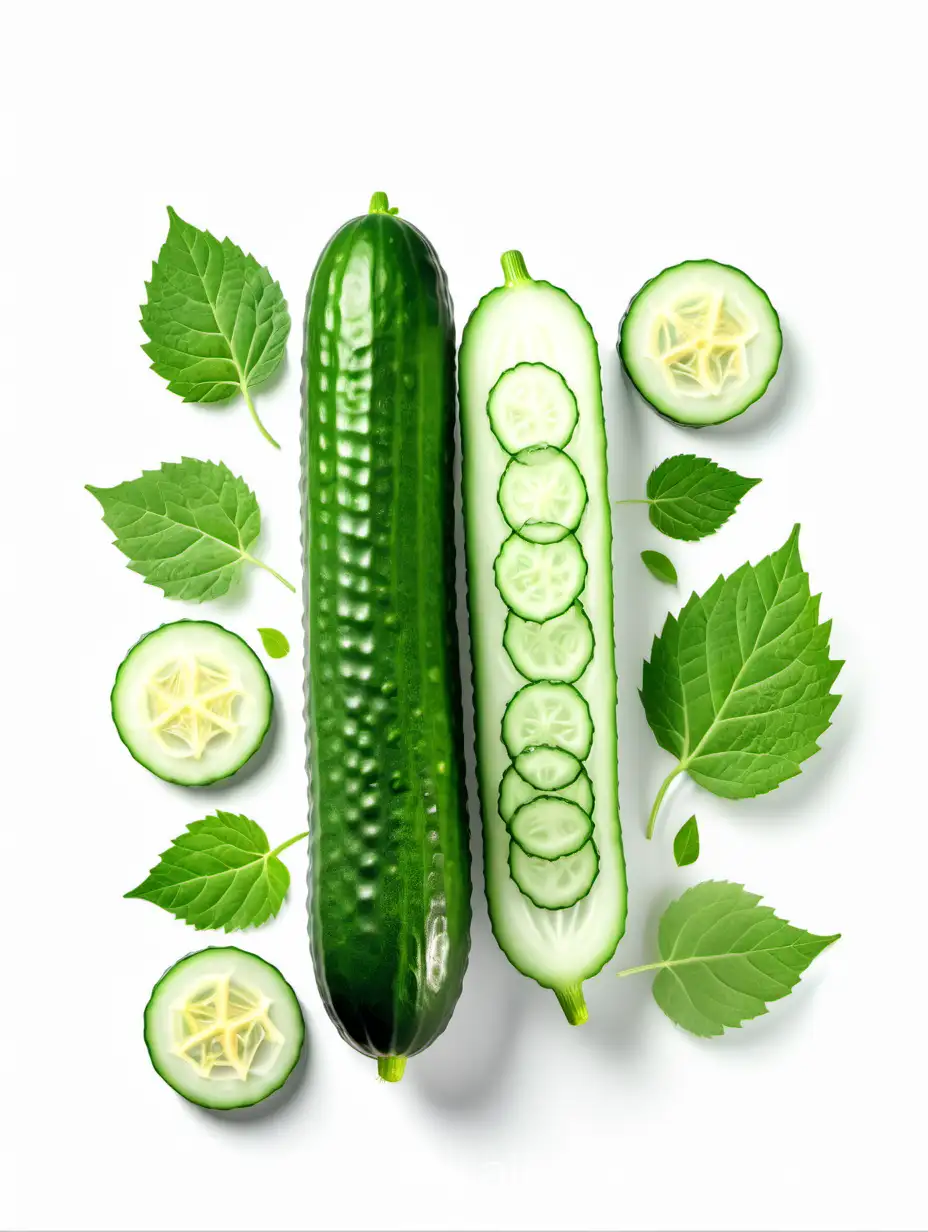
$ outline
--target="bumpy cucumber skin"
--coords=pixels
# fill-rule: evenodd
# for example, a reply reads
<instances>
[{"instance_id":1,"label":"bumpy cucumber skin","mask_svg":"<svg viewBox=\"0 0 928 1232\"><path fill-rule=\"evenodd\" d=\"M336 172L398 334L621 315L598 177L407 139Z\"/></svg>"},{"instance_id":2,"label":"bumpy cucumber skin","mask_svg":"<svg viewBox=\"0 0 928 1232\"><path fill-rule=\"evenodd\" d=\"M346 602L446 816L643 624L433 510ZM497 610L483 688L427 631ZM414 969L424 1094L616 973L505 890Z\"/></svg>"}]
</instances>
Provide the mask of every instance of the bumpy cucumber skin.
<instances>
[{"instance_id":1,"label":"bumpy cucumber skin","mask_svg":"<svg viewBox=\"0 0 928 1232\"><path fill-rule=\"evenodd\" d=\"M625 371L638 393L661 417L678 426L696 429L715 426L737 418L763 397L778 370L783 345L782 330L779 316L766 292L740 268L708 258L701 258L682 261L665 268L644 283L629 302L619 324L619 332L616 348ZM739 408L722 417L700 423L680 418L669 409L652 400L639 385L634 376L633 364L629 364L625 348L625 324L634 304L651 285L665 274L685 266L703 264L722 267L736 273L752 285L769 307L779 342L777 360L766 382L758 389L757 393Z\"/></svg>"},{"instance_id":2,"label":"bumpy cucumber skin","mask_svg":"<svg viewBox=\"0 0 928 1232\"><path fill-rule=\"evenodd\" d=\"M231 777L239 772L259 750L267 735L273 718L274 696L269 676L259 658L244 639L216 622L201 620L180 620L163 624L141 636L125 655L117 671L110 697L111 716L120 739L135 761L159 779L181 786L195 789L208 786ZM183 779L169 776L154 768L140 756L124 738L116 710L115 698L122 674L134 652L148 637L162 629L184 623L211 625L223 633L240 641L253 656L262 673L267 686L268 704L267 721L251 753L241 762L225 773L199 783L190 783Z\"/></svg>"},{"instance_id":3,"label":"bumpy cucumber skin","mask_svg":"<svg viewBox=\"0 0 928 1232\"><path fill-rule=\"evenodd\" d=\"M303 491L311 838L310 909L313 958L320 994L341 1035L369 1057L410 1056L427 1047L445 1028L459 996L468 959L471 887L463 756L463 724L455 611L453 489L455 386L455 331L446 278L431 244L412 225L379 211L351 220L336 233L319 259L307 296L303 391Z\"/></svg>"}]
</instances>

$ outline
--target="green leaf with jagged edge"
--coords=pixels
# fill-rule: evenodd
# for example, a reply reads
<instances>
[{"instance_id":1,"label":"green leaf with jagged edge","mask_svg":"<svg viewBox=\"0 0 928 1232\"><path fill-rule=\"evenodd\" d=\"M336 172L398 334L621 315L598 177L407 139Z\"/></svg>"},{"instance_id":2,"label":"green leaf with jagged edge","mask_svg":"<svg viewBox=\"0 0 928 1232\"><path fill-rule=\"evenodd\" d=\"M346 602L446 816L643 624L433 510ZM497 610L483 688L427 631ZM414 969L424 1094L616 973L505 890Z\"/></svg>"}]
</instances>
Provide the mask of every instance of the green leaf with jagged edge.
<instances>
[{"instance_id":1,"label":"green leaf with jagged edge","mask_svg":"<svg viewBox=\"0 0 928 1232\"><path fill-rule=\"evenodd\" d=\"M221 403L241 393L254 420L265 438L278 447L257 416L249 391L272 375L282 360L290 328L290 316L280 288L266 268L228 239L221 240L183 221L169 206L169 231L146 286L147 302L141 306L141 325L150 340L141 347L152 361L151 368L168 381L168 389L188 402Z\"/></svg>"},{"instance_id":2,"label":"green leaf with jagged edge","mask_svg":"<svg viewBox=\"0 0 928 1232\"><path fill-rule=\"evenodd\" d=\"M276 659L280 659L286 656L290 650L289 641L283 633L275 628L269 627L258 627L258 632L265 650L269 657Z\"/></svg>"},{"instance_id":3,"label":"green leaf with jagged edge","mask_svg":"<svg viewBox=\"0 0 928 1232\"><path fill-rule=\"evenodd\" d=\"M174 839L144 882L124 896L152 902L198 930L223 928L227 932L258 926L279 912L291 880L287 868L278 857L282 850L306 835L299 835L272 851L262 827L247 817L217 810L215 814L189 824L185 833Z\"/></svg>"},{"instance_id":4,"label":"green leaf with jagged edge","mask_svg":"<svg viewBox=\"0 0 928 1232\"><path fill-rule=\"evenodd\" d=\"M640 553L641 559L652 575L658 580L667 584L676 585L678 579L675 567L670 559L662 553L654 550L645 549Z\"/></svg>"},{"instance_id":5,"label":"green leaf with jagged edge","mask_svg":"<svg viewBox=\"0 0 928 1232\"><path fill-rule=\"evenodd\" d=\"M693 814L682 826L674 838L673 849L675 862L678 867L684 867L695 863L700 853L700 840L697 819Z\"/></svg>"},{"instance_id":6,"label":"green leaf with jagged edge","mask_svg":"<svg viewBox=\"0 0 928 1232\"><path fill-rule=\"evenodd\" d=\"M829 692L843 663L829 658L830 621L819 622L820 596L813 596L800 560L797 524L783 547L754 566L747 562L727 578L720 576L702 597L693 593L677 617L669 614L659 637L654 638L650 660L644 662L640 695L650 727L661 746L678 760L660 789L647 828L650 837L663 796L672 779L683 772L712 793L729 798L753 797L776 788L781 782L800 773L802 763L819 749L817 740L828 727L839 697Z\"/></svg>"},{"instance_id":7,"label":"green leaf with jagged edge","mask_svg":"<svg viewBox=\"0 0 928 1232\"><path fill-rule=\"evenodd\" d=\"M260 532L260 514L256 498L243 479L235 476L225 465L184 457L180 463L163 463L158 471L143 471L141 477L107 488L85 485L102 505L104 522L117 536L115 544L130 560L129 568L141 574L148 584L160 587L168 598L201 601L227 593L243 563L253 564L272 574L293 592L293 585L248 551Z\"/></svg>"},{"instance_id":8,"label":"green leaf with jagged edge","mask_svg":"<svg viewBox=\"0 0 928 1232\"><path fill-rule=\"evenodd\" d=\"M771 907L759 905L761 896L746 891L742 885L725 881L705 881L691 888L665 910L658 928L659 961L618 972L619 977L656 970L653 988L654 999L671 1020L693 1034L705 1037L722 1035L726 1028L740 1027L743 1022L767 1013L768 1004L789 994L815 957L839 938L840 934L817 936L778 918Z\"/></svg>"},{"instance_id":9,"label":"green leaf with jagged edge","mask_svg":"<svg viewBox=\"0 0 928 1232\"><path fill-rule=\"evenodd\" d=\"M694 541L714 533L729 519L746 493L762 481L744 477L705 458L682 454L665 459L650 473L646 489L650 521L660 532L675 539Z\"/></svg>"}]
</instances>

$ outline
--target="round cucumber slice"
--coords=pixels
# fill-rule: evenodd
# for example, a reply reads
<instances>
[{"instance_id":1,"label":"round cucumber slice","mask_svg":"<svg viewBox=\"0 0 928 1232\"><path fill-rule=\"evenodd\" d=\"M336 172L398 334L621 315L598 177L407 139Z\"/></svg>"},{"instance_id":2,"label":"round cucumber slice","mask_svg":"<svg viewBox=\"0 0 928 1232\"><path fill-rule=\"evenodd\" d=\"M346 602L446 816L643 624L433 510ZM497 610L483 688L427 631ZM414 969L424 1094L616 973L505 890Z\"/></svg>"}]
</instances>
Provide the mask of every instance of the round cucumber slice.
<instances>
[{"instance_id":1,"label":"round cucumber slice","mask_svg":"<svg viewBox=\"0 0 928 1232\"><path fill-rule=\"evenodd\" d=\"M741 414L764 393L777 370L782 348L782 335L778 316L765 292L740 269L710 260L693 260L669 267L645 284L631 302L622 323L618 348L625 368L640 394L660 413L681 424L697 427L720 423Z\"/></svg>"},{"instance_id":2,"label":"round cucumber slice","mask_svg":"<svg viewBox=\"0 0 928 1232\"><path fill-rule=\"evenodd\" d=\"M532 542L553 542L578 527L588 500L586 487L578 467L566 453L551 446L535 446L521 451L510 460L503 473L498 492L498 501L504 517L510 527ZM562 535L556 535L556 527L563 527Z\"/></svg>"},{"instance_id":3,"label":"round cucumber slice","mask_svg":"<svg viewBox=\"0 0 928 1232\"><path fill-rule=\"evenodd\" d=\"M241 638L213 622L185 620L163 625L145 636L131 649L118 670L111 697L112 716L120 737L136 761L163 780L190 786L207 785L232 775L252 757L264 740L271 721L273 698L269 677L257 656Z\"/></svg>"},{"instance_id":4,"label":"round cucumber slice","mask_svg":"<svg viewBox=\"0 0 928 1232\"><path fill-rule=\"evenodd\" d=\"M514 766L516 770L526 782L542 791L557 790L567 786L577 778L582 768L580 761L572 754L561 748L549 746L540 746L526 749L515 757Z\"/></svg>"},{"instance_id":5,"label":"round cucumber slice","mask_svg":"<svg viewBox=\"0 0 928 1232\"><path fill-rule=\"evenodd\" d=\"M542 363L522 362L502 373L489 393L487 408L491 429L504 450L514 454L528 447L547 444L562 449L571 438L578 419L578 410L576 398L561 374Z\"/></svg>"},{"instance_id":6,"label":"round cucumber slice","mask_svg":"<svg viewBox=\"0 0 928 1232\"><path fill-rule=\"evenodd\" d=\"M276 968L252 953L233 947L210 947L182 958L156 983L144 1013L144 1037L152 1064L163 1080L188 1101L213 1109L243 1108L258 1103L281 1087L294 1069L303 1048L305 1027L301 1008L293 989Z\"/></svg>"},{"instance_id":7,"label":"round cucumber slice","mask_svg":"<svg viewBox=\"0 0 928 1232\"><path fill-rule=\"evenodd\" d=\"M517 670L531 681L547 680L572 683L581 677L592 659L594 648L594 637L591 623L581 603L576 601L565 613L540 623L526 620L514 612L508 612L504 633L504 646Z\"/></svg>"},{"instance_id":8,"label":"round cucumber slice","mask_svg":"<svg viewBox=\"0 0 928 1232\"><path fill-rule=\"evenodd\" d=\"M504 713L502 723L502 740L511 758L515 758L525 750L539 746L553 746L571 753L581 762L588 757L592 746L593 728L589 707L583 696L570 684L539 682L524 686L511 700Z\"/></svg>"},{"instance_id":9,"label":"round cucumber slice","mask_svg":"<svg viewBox=\"0 0 928 1232\"><path fill-rule=\"evenodd\" d=\"M577 539L571 533L558 542L546 544L530 542L514 532L503 544L495 561L496 584L505 605L524 619L541 622L563 613L573 604L585 585L587 564Z\"/></svg>"},{"instance_id":10,"label":"round cucumber slice","mask_svg":"<svg viewBox=\"0 0 928 1232\"><path fill-rule=\"evenodd\" d=\"M573 906L590 892L599 871L599 854L591 838L576 852L553 860L541 859L529 854L515 841L510 842L509 867L512 878L522 893L538 907L553 910L561 910Z\"/></svg>"},{"instance_id":11,"label":"round cucumber slice","mask_svg":"<svg viewBox=\"0 0 928 1232\"><path fill-rule=\"evenodd\" d=\"M513 766L508 766L501 780L498 798L498 811L504 823L508 824L517 809L540 794L540 790L527 783ZM556 791L550 791L543 793L574 802L587 814L592 816L594 805L594 794L591 781L585 769L581 768L580 773L576 779L565 787Z\"/></svg>"},{"instance_id":12,"label":"round cucumber slice","mask_svg":"<svg viewBox=\"0 0 928 1232\"><path fill-rule=\"evenodd\" d=\"M542 795L521 806L512 817L509 827L512 838L528 855L548 861L559 859L578 851L591 837L594 828L591 818L575 803L549 795Z\"/></svg>"}]
</instances>

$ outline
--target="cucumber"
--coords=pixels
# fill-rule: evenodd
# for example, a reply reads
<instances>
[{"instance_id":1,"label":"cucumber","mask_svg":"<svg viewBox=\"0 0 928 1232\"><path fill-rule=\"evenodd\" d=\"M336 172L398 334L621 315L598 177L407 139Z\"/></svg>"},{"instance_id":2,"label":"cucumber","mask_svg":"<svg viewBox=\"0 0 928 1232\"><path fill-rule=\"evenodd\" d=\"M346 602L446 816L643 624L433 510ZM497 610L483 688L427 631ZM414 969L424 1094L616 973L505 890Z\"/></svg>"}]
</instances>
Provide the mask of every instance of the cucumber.
<instances>
[{"instance_id":1,"label":"cucumber","mask_svg":"<svg viewBox=\"0 0 928 1232\"><path fill-rule=\"evenodd\" d=\"M577 538L571 533L554 543L533 543L514 532L504 542L494 563L496 584L504 603L524 619L541 622L563 613L573 604L585 584L587 564Z\"/></svg>"},{"instance_id":2,"label":"cucumber","mask_svg":"<svg viewBox=\"0 0 928 1232\"><path fill-rule=\"evenodd\" d=\"M593 827L591 817L575 803L557 797L542 795L521 806L512 817L509 827L512 838L528 855L550 861L578 852L591 836Z\"/></svg>"},{"instance_id":3,"label":"cucumber","mask_svg":"<svg viewBox=\"0 0 928 1232\"><path fill-rule=\"evenodd\" d=\"M112 717L120 738L136 761L161 779L186 786L203 786L228 777L241 768L260 747L270 726L274 700L268 675L255 652L239 637L214 622L182 620L164 625L142 637L129 651L117 672L111 696Z\"/></svg>"},{"instance_id":4,"label":"cucumber","mask_svg":"<svg viewBox=\"0 0 928 1232\"><path fill-rule=\"evenodd\" d=\"M506 284L484 297L466 325L459 361L468 600L473 661L477 766L483 825L487 897L494 934L515 967L556 993L569 1021L579 1023L587 1017L581 985L611 958L625 928L626 887L617 798L617 757L610 510L606 472L606 446L597 343L580 309L561 289L530 279L521 255L512 251L502 257ZM592 816L593 838L568 858L569 868L548 869L541 884L533 858L511 841L507 826L517 807L538 795L508 761L539 741L564 748L585 762L584 771L560 796L573 799ZM589 498L577 528L552 545L526 543L513 535L495 496L511 455L538 444L562 449L581 474ZM576 735L566 744L527 719L526 690L568 690ZM561 399L562 413L539 413L539 387L562 389L544 373L557 373L573 400ZM532 681L519 695L519 670ZM545 682L546 664L555 664L554 682ZM570 886L551 885L567 871ZM547 554L560 550L558 568ZM507 742L501 738L504 712Z\"/></svg>"},{"instance_id":5,"label":"cucumber","mask_svg":"<svg viewBox=\"0 0 928 1232\"><path fill-rule=\"evenodd\" d=\"M503 774L498 793L498 814L507 826L516 810L523 804L542 794L542 790L532 786L518 773L514 766L510 765ZM586 771L582 768L578 777L562 789L544 791L548 794L577 803L583 811L592 816L595 802L591 781Z\"/></svg>"},{"instance_id":6,"label":"cucumber","mask_svg":"<svg viewBox=\"0 0 928 1232\"><path fill-rule=\"evenodd\" d=\"M539 623L528 621L511 611L507 614L503 640L504 646L513 664L520 673L531 681L546 680L573 683L582 676L593 656L595 640L591 624L581 603L576 602L563 614Z\"/></svg>"},{"instance_id":7,"label":"cucumber","mask_svg":"<svg viewBox=\"0 0 928 1232\"><path fill-rule=\"evenodd\" d=\"M557 859L543 859L530 855L515 841L510 842L510 865L512 880L522 894L536 907L551 911L561 911L574 906L589 894L597 878L599 867L599 856L594 842L590 839L577 851Z\"/></svg>"},{"instance_id":8,"label":"cucumber","mask_svg":"<svg viewBox=\"0 0 928 1232\"><path fill-rule=\"evenodd\" d=\"M385 195L375 193L369 214L350 221L335 234L318 261L307 300L304 355L303 480L311 827L311 932L316 979L328 1012L346 1041L378 1061L380 1076L396 1081L408 1057L427 1047L446 1026L460 992L469 949L470 869L464 786L462 718L455 611L453 480L455 330L446 279L433 248L417 229L390 212Z\"/></svg>"},{"instance_id":9,"label":"cucumber","mask_svg":"<svg viewBox=\"0 0 928 1232\"><path fill-rule=\"evenodd\" d=\"M560 789L568 786L578 777L582 770L582 764L573 754L561 748L549 746L528 747L515 756L513 763L516 772L530 785L543 791Z\"/></svg>"},{"instance_id":10,"label":"cucumber","mask_svg":"<svg viewBox=\"0 0 928 1232\"><path fill-rule=\"evenodd\" d=\"M304 1043L304 1021L300 1004L291 986L276 968L252 953L231 946L208 948L186 956L168 970L155 985L144 1013L144 1037L152 1065L162 1079L188 1101L214 1110L252 1106L282 1087L298 1062Z\"/></svg>"},{"instance_id":11,"label":"cucumber","mask_svg":"<svg viewBox=\"0 0 928 1232\"><path fill-rule=\"evenodd\" d=\"M697 427L718 424L741 414L763 395L777 370L783 344L779 318L766 293L740 269L710 260L692 260L667 268L644 285L631 302L622 323L618 347L625 368L640 394L660 413L680 424Z\"/></svg>"},{"instance_id":12,"label":"cucumber","mask_svg":"<svg viewBox=\"0 0 928 1232\"><path fill-rule=\"evenodd\" d=\"M593 740L593 725L589 706L583 695L574 686L558 683L539 682L523 686L504 710L501 731L503 743L512 758L532 747L542 745L566 750L582 762L589 756Z\"/></svg>"},{"instance_id":13,"label":"cucumber","mask_svg":"<svg viewBox=\"0 0 928 1232\"><path fill-rule=\"evenodd\" d=\"M550 542L565 537L566 532L577 530L587 501L587 493L582 477L575 464L562 450L547 446L534 446L517 453L508 464L501 479L498 495L499 506L508 524L524 538L541 542ZM564 534L555 534L559 527Z\"/></svg>"},{"instance_id":14,"label":"cucumber","mask_svg":"<svg viewBox=\"0 0 928 1232\"><path fill-rule=\"evenodd\" d=\"M548 445L562 449L570 440L578 419L577 399L561 374L542 363L519 363L501 375L488 396L486 407L491 429L503 449L514 455L529 446Z\"/></svg>"}]
</instances>

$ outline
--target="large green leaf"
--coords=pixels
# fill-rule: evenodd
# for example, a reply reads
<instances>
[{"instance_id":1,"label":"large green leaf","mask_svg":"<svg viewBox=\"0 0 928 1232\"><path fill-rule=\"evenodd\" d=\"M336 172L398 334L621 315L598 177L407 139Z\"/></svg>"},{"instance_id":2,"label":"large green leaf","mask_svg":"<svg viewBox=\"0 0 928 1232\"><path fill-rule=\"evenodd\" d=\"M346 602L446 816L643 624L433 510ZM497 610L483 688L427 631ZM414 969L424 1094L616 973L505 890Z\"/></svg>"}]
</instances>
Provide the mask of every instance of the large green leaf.
<instances>
[{"instance_id":1,"label":"large green leaf","mask_svg":"<svg viewBox=\"0 0 928 1232\"><path fill-rule=\"evenodd\" d=\"M817 936L778 918L769 906L760 906L760 896L746 891L741 885L725 881L705 881L688 890L667 908L660 922L658 936L659 961L617 973L621 976L656 970L653 993L658 1005L677 1024L698 1036L715 1036L767 1012L768 1004L789 994L813 959L841 935Z\"/></svg>"},{"instance_id":2,"label":"large green leaf","mask_svg":"<svg viewBox=\"0 0 928 1232\"><path fill-rule=\"evenodd\" d=\"M746 478L705 458L682 454L667 458L652 471L647 482L647 499L651 523L665 535L682 540L698 540L715 532L728 520L745 494L758 483L759 479Z\"/></svg>"}]
</instances>

